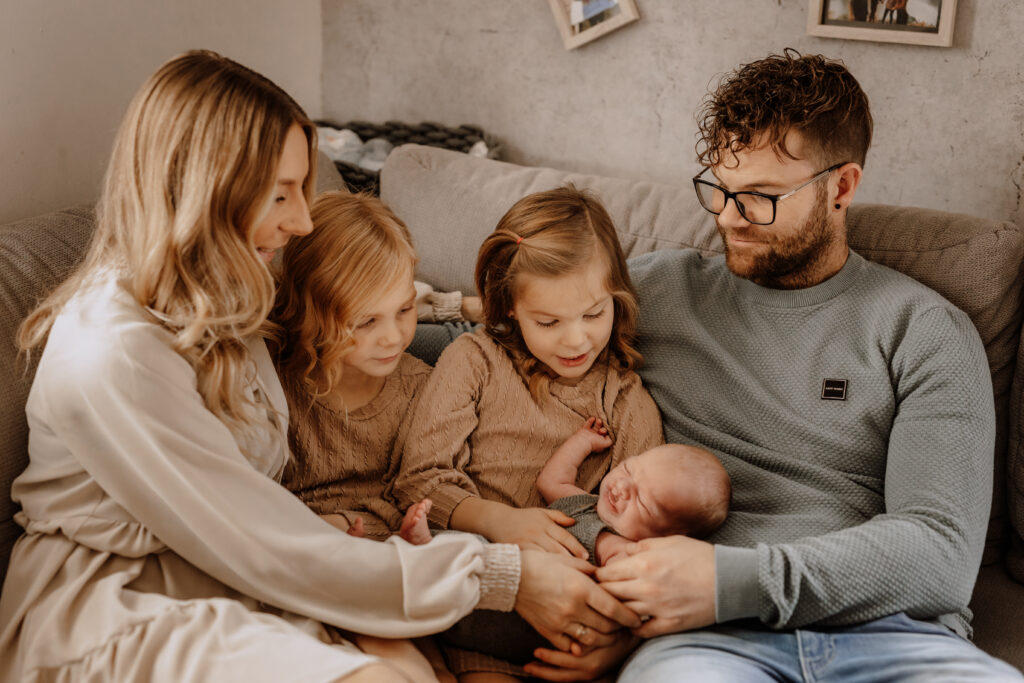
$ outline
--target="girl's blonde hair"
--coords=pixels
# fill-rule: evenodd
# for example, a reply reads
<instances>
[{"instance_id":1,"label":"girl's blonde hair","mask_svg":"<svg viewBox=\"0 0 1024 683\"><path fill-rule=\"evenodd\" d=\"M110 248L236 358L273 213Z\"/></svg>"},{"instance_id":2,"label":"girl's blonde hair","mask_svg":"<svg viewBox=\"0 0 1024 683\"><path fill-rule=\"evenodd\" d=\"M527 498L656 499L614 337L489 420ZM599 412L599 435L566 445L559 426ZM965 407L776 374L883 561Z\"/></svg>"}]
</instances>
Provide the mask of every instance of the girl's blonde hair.
<instances>
[{"instance_id":1,"label":"girl's blonde hair","mask_svg":"<svg viewBox=\"0 0 1024 683\"><path fill-rule=\"evenodd\" d=\"M242 338L263 330L273 302L274 281L267 267L256 255L252 232L270 206L282 149L289 129L297 123L306 134L310 169L302 187L308 201L315 185L316 127L286 92L261 75L211 51L192 51L167 61L147 80L133 98L118 131L97 209L97 227L83 264L27 317L18 331L19 347L27 352L44 344L57 315L75 293L111 272L116 273L136 302L173 335L172 347L195 368L198 389L208 409L229 424L249 425L249 402L243 389L254 377L254 368Z\"/></svg>"},{"instance_id":2,"label":"girl's blonde hair","mask_svg":"<svg viewBox=\"0 0 1024 683\"><path fill-rule=\"evenodd\" d=\"M412 280L417 258L408 228L388 207L374 196L337 191L321 194L314 202L311 213L314 229L310 236L290 242L284 250L280 286L271 318L279 328L270 345L285 385L298 408L308 408L313 399L328 394L341 378L343 365L340 361L352 346L355 327L375 300L389 290Z\"/></svg>"},{"instance_id":3,"label":"girl's blonde hair","mask_svg":"<svg viewBox=\"0 0 1024 683\"><path fill-rule=\"evenodd\" d=\"M609 353L623 371L638 368L643 359L635 347L638 306L625 259L612 220L602 205L593 195L570 185L529 195L515 203L500 220L494 232L486 238L479 250L475 273L476 286L483 300L483 314L486 331L509 351L529 385L531 393L535 398L541 397L555 374L531 355L523 339L518 323L511 315L515 303L516 281L520 275L561 276L579 270L598 258L608 266L607 289L614 301L614 322L611 337L604 353Z\"/></svg>"}]
</instances>

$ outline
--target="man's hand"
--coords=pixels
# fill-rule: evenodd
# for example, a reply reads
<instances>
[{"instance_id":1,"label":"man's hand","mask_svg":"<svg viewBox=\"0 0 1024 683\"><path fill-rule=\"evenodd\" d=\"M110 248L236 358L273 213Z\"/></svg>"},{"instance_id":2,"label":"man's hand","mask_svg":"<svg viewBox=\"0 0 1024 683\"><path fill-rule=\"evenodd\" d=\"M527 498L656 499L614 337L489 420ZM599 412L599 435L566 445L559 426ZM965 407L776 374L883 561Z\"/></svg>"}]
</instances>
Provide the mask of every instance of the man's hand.
<instances>
[{"instance_id":1,"label":"man's hand","mask_svg":"<svg viewBox=\"0 0 1024 683\"><path fill-rule=\"evenodd\" d=\"M538 661L530 662L524 666L525 671L534 677L552 681L587 681L596 679L618 667L639 643L640 639L634 636L628 630L621 630L615 633L613 642L609 645L595 648L581 656L559 650L538 648L534 653Z\"/></svg>"},{"instance_id":2,"label":"man's hand","mask_svg":"<svg viewBox=\"0 0 1024 683\"><path fill-rule=\"evenodd\" d=\"M638 628L641 623L638 617L600 587L588 575L596 569L587 562L561 554L557 554L525 549L521 554L522 564L519 589L516 599L515 610L545 638L560 650L582 654L591 648L611 645L618 639L614 634L622 627Z\"/></svg>"},{"instance_id":3,"label":"man's hand","mask_svg":"<svg viewBox=\"0 0 1024 683\"><path fill-rule=\"evenodd\" d=\"M682 536L670 536L643 540L625 547L626 557L617 558L615 562L597 569L596 576L602 587L641 617L651 617L633 633L645 638L663 634L700 628L715 623L715 571L714 546L706 542Z\"/></svg>"}]
</instances>

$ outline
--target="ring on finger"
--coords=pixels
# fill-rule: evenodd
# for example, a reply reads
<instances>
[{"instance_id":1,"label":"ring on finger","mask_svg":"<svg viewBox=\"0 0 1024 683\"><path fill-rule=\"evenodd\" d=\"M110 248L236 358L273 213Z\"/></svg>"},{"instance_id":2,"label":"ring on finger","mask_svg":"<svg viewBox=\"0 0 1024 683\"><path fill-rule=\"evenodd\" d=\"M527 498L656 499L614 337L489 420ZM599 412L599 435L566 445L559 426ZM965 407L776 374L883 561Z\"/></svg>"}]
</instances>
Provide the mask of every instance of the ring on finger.
<instances>
[{"instance_id":1,"label":"ring on finger","mask_svg":"<svg viewBox=\"0 0 1024 683\"><path fill-rule=\"evenodd\" d=\"M573 631L571 635L574 639L579 640L585 637L589 632L589 628L585 625L580 623L576 623L573 627Z\"/></svg>"}]
</instances>

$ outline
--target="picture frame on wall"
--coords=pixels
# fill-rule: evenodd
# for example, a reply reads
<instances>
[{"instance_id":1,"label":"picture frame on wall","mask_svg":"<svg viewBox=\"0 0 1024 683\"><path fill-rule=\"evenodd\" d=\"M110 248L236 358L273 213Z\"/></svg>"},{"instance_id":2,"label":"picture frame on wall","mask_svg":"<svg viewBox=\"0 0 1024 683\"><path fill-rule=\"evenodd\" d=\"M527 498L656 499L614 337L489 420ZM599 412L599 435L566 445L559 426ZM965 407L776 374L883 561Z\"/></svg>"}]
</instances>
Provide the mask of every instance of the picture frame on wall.
<instances>
[{"instance_id":1,"label":"picture frame on wall","mask_svg":"<svg viewBox=\"0 0 1024 683\"><path fill-rule=\"evenodd\" d=\"M807 34L815 36L833 38L947 47L952 45L957 0L809 0Z\"/></svg>"},{"instance_id":2,"label":"picture frame on wall","mask_svg":"<svg viewBox=\"0 0 1024 683\"><path fill-rule=\"evenodd\" d=\"M640 15L635 0L548 0L566 50L572 50L607 34L639 19Z\"/></svg>"}]
</instances>

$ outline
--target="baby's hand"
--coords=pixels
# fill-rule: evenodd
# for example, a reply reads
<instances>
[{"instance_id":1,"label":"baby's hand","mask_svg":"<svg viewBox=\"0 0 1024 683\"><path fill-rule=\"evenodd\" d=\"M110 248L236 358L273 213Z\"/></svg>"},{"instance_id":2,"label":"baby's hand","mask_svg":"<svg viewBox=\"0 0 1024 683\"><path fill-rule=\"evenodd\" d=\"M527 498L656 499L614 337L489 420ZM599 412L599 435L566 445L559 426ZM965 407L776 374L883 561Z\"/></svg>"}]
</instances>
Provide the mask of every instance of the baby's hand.
<instances>
[{"instance_id":1,"label":"baby's hand","mask_svg":"<svg viewBox=\"0 0 1024 683\"><path fill-rule=\"evenodd\" d=\"M590 417L586 421L572 437L582 441L589 447L590 452L599 452L604 450L612 445L612 440L608 435L608 431L600 418L594 417Z\"/></svg>"},{"instance_id":2,"label":"baby's hand","mask_svg":"<svg viewBox=\"0 0 1024 683\"><path fill-rule=\"evenodd\" d=\"M422 545L428 543L431 539L427 518L427 514L432 506L432 501L427 498L409 507L405 515L399 533L404 540L414 545Z\"/></svg>"}]
</instances>

